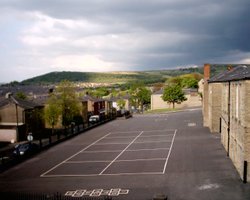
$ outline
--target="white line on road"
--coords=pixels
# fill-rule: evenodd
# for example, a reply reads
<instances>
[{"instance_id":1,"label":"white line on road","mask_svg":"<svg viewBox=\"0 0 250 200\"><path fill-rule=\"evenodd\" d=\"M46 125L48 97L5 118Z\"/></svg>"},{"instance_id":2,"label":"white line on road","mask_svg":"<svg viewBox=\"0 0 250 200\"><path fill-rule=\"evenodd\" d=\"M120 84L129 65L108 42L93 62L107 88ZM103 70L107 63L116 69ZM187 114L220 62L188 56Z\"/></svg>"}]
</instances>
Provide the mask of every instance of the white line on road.
<instances>
[{"instance_id":1,"label":"white line on road","mask_svg":"<svg viewBox=\"0 0 250 200\"><path fill-rule=\"evenodd\" d=\"M166 169L170 155L171 155L173 145L177 131L177 129L176 129L173 137L172 140L169 152L168 151L168 156L167 156L163 171L162 173L165 174Z\"/></svg>"},{"instance_id":2,"label":"white line on road","mask_svg":"<svg viewBox=\"0 0 250 200\"><path fill-rule=\"evenodd\" d=\"M136 142L136 139L140 137L141 134L142 136L143 130L135 139L128 144L128 145L116 158L105 168L103 170L99 175L101 175L116 161L129 147L130 146L132 145L135 140Z\"/></svg>"},{"instance_id":3,"label":"white line on road","mask_svg":"<svg viewBox=\"0 0 250 200\"><path fill-rule=\"evenodd\" d=\"M169 150L169 148L153 148L151 149L136 149L132 150L134 149L130 150L126 150L126 152L130 152L143 151L151 151L164 150Z\"/></svg>"},{"instance_id":4,"label":"white line on road","mask_svg":"<svg viewBox=\"0 0 250 200\"><path fill-rule=\"evenodd\" d=\"M112 133L109 133L107 134L101 138L97 140L83 149L76 153L71 156L58 164L47 171L41 175L40 176L40 177L44 177L48 175L45 174L47 174L61 165L77 155L84 151L98 142L104 138L111 134Z\"/></svg>"}]
</instances>

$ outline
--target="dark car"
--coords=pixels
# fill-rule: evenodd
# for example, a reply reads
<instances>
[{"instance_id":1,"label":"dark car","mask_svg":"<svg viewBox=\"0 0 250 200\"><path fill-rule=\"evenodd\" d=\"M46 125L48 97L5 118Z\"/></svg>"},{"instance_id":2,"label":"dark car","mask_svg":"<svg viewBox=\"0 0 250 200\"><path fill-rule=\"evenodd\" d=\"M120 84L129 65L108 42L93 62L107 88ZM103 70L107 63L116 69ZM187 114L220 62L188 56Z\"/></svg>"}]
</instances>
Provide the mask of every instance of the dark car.
<instances>
[{"instance_id":1,"label":"dark car","mask_svg":"<svg viewBox=\"0 0 250 200\"><path fill-rule=\"evenodd\" d=\"M16 145L13 152L14 156L22 156L29 155L38 151L39 147L37 144L28 142L27 143L23 143L19 144Z\"/></svg>"}]
</instances>

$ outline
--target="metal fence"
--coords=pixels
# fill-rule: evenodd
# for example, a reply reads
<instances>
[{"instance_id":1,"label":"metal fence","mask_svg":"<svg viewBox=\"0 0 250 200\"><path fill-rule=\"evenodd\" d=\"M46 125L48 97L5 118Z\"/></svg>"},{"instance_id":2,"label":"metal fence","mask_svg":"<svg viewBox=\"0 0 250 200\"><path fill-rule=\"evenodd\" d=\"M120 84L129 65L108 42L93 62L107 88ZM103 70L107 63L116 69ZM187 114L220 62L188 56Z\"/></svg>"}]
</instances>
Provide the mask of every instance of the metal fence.
<instances>
[{"instance_id":1,"label":"metal fence","mask_svg":"<svg viewBox=\"0 0 250 200\"><path fill-rule=\"evenodd\" d=\"M100 125L112 120L116 118L114 117L115 118L110 118L99 122L94 124L88 124L87 126L83 126L83 125L77 127L60 130L54 131L54 135L48 135L48 137L33 141L33 143L35 143L39 146L39 150L38 152L42 150L50 147L64 141L68 139ZM21 162L31 156L33 155L30 155L17 157L13 157L12 152L13 154L14 147L11 147L5 150L0 149L0 173L5 170Z\"/></svg>"}]
</instances>

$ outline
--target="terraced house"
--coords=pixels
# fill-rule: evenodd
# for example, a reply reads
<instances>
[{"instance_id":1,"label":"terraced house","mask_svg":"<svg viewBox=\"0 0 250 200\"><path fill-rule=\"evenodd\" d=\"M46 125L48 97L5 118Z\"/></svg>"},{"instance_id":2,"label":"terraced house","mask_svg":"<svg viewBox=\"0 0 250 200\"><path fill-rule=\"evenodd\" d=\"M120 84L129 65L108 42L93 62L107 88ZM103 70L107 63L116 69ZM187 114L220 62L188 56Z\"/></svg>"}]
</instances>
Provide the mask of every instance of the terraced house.
<instances>
[{"instance_id":1,"label":"terraced house","mask_svg":"<svg viewBox=\"0 0 250 200\"><path fill-rule=\"evenodd\" d=\"M0 141L14 142L19 141L26 140L27 134L32 131L34 138L38 138L45 126L44 121L42 116L43 110L43 106L33 102L15 98L11 94L7 94L5 99L0 100Z\"/></svg>"},{"instance_id":2,"label":"terraced house","mask_svg":"<svg viewBox=\"0 0 250 200\"><path fill-rule=\"evenodd\" d=\"M246 182L250 180L250 108L250 66L240 65L234 68L230 68L226 71L216 76L209 79L209 78L205 76L203 98L203 109L204 125L210 128L211 132L221 133L221 141L226 150L228 155L233 162L243 181ZM204 65L204 75L209 73L209 65Z\"/></svg>"}]
</instances>

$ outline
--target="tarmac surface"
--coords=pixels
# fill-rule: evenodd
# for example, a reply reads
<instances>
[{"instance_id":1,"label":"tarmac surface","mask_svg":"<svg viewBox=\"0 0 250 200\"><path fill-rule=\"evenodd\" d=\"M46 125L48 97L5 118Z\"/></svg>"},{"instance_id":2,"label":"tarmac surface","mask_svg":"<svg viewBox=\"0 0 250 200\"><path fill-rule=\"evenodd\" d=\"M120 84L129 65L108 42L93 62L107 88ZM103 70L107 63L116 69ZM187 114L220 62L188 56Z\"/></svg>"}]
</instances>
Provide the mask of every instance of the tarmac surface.
<instances>
[{"instance_id":1,"label":"tarmac surface","mask_svg":"<svg viewBox=\"0 0 250 200\"><path fill-rule=\"evenodd\" d=\"M50 194L58 192L66 196L79 197L94 197L111 196L115 199L144 200L150 200L157 194L167 195L169 200L222 200L243 200L250 199L250 183L243 184L238 174L220 142L220 134L210 134L209 129L202 127L202 115L200 109L193 109L180 112L164 114L138 115L128 119L118 119L90 130L44 151L28 160L0 174L0 192L18 192Z\"/></svg>"}]
</instances>

